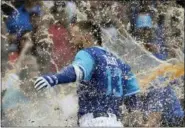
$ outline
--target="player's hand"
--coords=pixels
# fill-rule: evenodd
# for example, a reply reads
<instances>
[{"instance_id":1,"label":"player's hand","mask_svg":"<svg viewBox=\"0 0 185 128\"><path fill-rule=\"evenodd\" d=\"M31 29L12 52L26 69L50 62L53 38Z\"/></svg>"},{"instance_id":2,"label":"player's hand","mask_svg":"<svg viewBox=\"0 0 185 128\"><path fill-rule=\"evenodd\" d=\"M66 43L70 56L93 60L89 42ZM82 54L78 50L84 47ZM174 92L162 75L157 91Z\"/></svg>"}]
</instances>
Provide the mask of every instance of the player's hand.
<instances>
[{"instance_id":1,"label":"player's hand","mask_svg":"<svg viewBox=\"0 0 185 128\"><path fill-rule=\"evenodd\" d=\"M51 86L47 80L43 77L38 77L34 83L35 86L34 86L37 91L39 91Z\"/></svg>"},{"instance_id":2,"label":"player's hand","mask_svg":"<svg viewBox=\"0 0 185 128\"><path fill-rule=\"evenodd\" d=\"M57 84L58 82L58 80L55 75L45 75L47 76L42 76L37 78L34 84L37 91L39 91L49 87L51 87Z\"/></svg>"}]
</instances>

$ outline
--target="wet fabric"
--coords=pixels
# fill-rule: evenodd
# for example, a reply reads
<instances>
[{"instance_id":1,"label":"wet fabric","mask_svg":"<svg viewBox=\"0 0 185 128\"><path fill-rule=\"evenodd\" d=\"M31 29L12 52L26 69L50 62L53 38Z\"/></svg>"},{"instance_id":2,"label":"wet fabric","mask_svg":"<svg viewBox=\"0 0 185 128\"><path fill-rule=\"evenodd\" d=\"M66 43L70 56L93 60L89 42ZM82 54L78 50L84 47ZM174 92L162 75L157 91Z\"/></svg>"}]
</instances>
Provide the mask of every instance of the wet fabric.
<instances>
[{"instance_id":1,"label":"wet fabric","mask_svg":"<svg viewBox=\"0 0 185 128\"><path fill-rule=\"evenodd\" d=\"M33 27L31 23L31 14L36 14L41 15L41 7L38 5L34 6L30 11L29 13L25 8L23 4L22 6L17 9L17 11L15 10L13 11L6 21L6 25L9 33L13 34L17 34L18 37L20 37L24 32L28 31L32 31Z\"/></svg>"},{"instance_id":2,"label":"wet fabric","mask_svg":"<svg viewBox=\"0 0 185 128\"><path fill-rule=\"evenodd\" d=\"M20 6L22 7L18 8L18 12L16 11L13 12L8 18L6 22L7 27L8 31L8 32L13 34L15 33L19 36L21 36L22 33L26 31L32 31L33 27L30 21L30 17L29 13L25 10L24 6Z\"/></svg>"},{"instance_id":3,"label":"wet fabric","mask_svg":"<svg viewBox=\"0 0 185 128\"><path fill-rule=\"evenodd\" d=\"M137 81L135 77L131 72L130 66L118 59L111 53L105 50L101 47L92 47L83 50L84 54L76 54L79 56L74 59L73 65L79 66L85 73L84 74L84 79L81 81L77 91L79 99L79 117L87 113L100 112L108 112L113 113L117 116L120 116L121 112L119 108L123 103L123 97L133 95L139 92L139 87ZM87 58L93 60L87 62L82 60L86 60ZM84 56L88 54L88 56Z\"/></svg>"},{"instance_id":4,"label":"wet fabric","mask_svg":"<svg viewBox=\"0 0 185 128\"><path fill-rule=\"evenodd\" d=\"M176 119L183 119L184 115L184 112L180 103L180 102L172 88L173 87L168 86L167 87L159 88L151 88L145 100L144 107L145 112L161 112L163 120L167 122L172 124L173 123L178 123Z\"/></svg>"},{"instance_id":5,"label":"wet fabric","mask_svg":"<svg viewBox=\"0 0 185 128\"><path fill-rule=\"evenodd\" d=\"M76 78L76 73L74 67L70 65L66 67L61 71L59 72L61 73L50 75L52 74L48 75L50 74L46 75L44 75L43 78L48 82L50 86L54 86L58 84L63 84L73 82L75 82L77 77Z\"/></svg>"},{"instance_id":6,"label":"wet fabric","mask_svg":"<svg viewBox=\"0 0 185 128\"><path fill-rule=\"evenodd\" d=\"M79 121L79 126L82 127L123 127L123 123L122 125L121 121L118 121L116 116L114 114L108 113L108 117L100 117L94 118L92 113L87 113L89 114L86 114L83 116L82 117Z\"/></svg>"}]
</instances>

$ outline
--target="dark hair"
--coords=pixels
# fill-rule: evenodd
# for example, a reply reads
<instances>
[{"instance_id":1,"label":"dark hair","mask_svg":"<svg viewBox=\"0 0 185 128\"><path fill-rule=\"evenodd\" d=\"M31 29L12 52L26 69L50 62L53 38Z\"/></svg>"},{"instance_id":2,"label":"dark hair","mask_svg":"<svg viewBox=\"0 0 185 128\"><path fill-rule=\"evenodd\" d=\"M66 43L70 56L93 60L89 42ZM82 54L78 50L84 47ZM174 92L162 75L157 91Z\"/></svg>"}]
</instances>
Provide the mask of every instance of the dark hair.
<instances>
[{"instance_id":1,"label":"dark hair","mask_svg":"<svg viewBox=\"0 0 185 128\"><path fill-rule=\"evenodd\" d=\"M91 21L80 21L76 23L75 26L78 26L81 30L92 33L92 34L94 37L94 38L97 42L96 43L101 46L102 45L101 30L99 26L99 25L96 24Z\"/></svg>"}]
</instances>

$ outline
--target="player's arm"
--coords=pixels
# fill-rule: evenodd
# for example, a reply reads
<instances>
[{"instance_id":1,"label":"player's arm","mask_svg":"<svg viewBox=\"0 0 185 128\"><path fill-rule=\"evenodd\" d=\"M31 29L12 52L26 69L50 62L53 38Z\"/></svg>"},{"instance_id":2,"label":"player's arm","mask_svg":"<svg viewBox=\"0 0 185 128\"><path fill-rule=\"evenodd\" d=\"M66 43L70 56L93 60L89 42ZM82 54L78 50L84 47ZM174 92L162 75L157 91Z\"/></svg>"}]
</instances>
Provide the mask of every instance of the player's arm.
<instances>
[{"instance_id":1,"label":"player's arm","mask_svg":"<svg viewBox=\"0 0 185 128\"><path fill-rule=\"evenodd\" d=\"M91 77L91 73L93 69L95 64L94 60L91 55L87 52L83 50L79 51L75 57L75 58L74 62L70 65L66 67L60 72L56 74L49 75L45 75L38 78L37 79L35 82L35 87L38 91L39 90L49 87L52 87L58 84L62 84L74 82L84 80L89 80Z\"/></svg>"}]
</instances>

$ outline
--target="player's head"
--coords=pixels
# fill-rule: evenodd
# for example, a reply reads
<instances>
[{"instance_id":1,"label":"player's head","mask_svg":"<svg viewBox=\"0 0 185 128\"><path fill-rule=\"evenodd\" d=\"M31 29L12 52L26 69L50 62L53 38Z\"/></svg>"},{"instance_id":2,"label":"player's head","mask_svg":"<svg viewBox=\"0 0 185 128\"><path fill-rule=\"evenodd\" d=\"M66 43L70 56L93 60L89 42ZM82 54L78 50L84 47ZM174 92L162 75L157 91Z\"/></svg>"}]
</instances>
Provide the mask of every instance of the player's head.
<instances>
[{"instance_id":1,"label":"player's head","mask_svg":"<svg viewBox=\"0 0 185 128\"><path fill-rule=\"evenodd\" d=\"M90 21L81 21L79 22L78 22L72 26L71 27L71 32L72 38L71 42L77 46L79 48L85 48L95 45L100 45L100 47L102 43L101 36L101 31L99 26L95 24Z\"/></svg>"}]
</instances>

